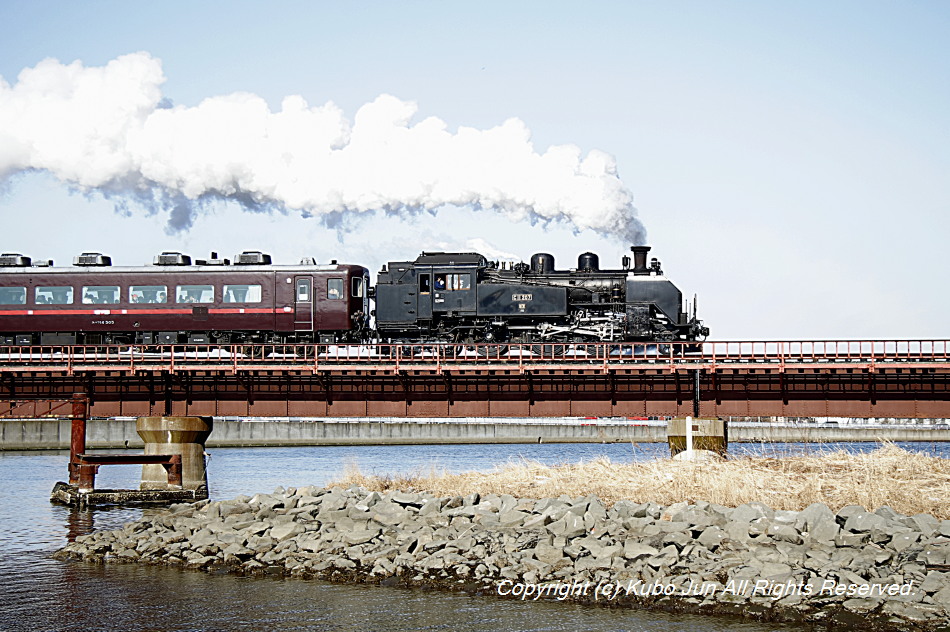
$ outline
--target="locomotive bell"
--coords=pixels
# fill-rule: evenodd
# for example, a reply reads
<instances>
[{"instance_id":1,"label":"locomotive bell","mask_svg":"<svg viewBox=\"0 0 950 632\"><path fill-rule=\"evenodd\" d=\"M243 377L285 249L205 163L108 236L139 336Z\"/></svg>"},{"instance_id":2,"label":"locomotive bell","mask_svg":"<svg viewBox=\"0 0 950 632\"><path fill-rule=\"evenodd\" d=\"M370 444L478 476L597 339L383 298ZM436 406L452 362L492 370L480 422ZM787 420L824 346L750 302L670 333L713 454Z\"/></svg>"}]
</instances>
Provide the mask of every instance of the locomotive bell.
<instances>
[{"instance_id":1,"label":"locomotive bell","mask_svg":"<svg viewBox=\"0 0 950 632\"><path fill-rule=\"evenodd\" d=\"M578 263L577 270L588 272L595 271L599 271L599 258L597 254L590 252L586 252L578 256Z\"/></svg>"}]
</instances>

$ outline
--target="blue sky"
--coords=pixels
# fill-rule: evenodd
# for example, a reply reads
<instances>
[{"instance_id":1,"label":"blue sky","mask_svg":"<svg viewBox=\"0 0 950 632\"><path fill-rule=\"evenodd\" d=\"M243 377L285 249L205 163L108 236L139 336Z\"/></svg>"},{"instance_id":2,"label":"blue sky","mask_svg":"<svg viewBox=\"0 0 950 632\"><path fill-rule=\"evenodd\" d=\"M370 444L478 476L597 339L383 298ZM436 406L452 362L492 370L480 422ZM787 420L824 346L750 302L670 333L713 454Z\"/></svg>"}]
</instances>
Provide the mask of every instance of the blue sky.
<instances>
[{"instance_id":1,"label":"blue sky","mask_svg":"<svg viewBox=\"0 0 950 632\"><path fill-rule=\"evenodd\" d=\"M258 95L276 112L287 95L300 95L313 107L333 102L350 121L361 107L385 93L418 106L413 122L436 116L454 133L460 126L489 130L514 117L522 121L538 154L557 144L610 153L647 230L647 241L685 295L699 294L699 311L718 339L770 339L946 337L950 299L944 288L946 243L950 229L950 5L940 2L715 2L485 3L25 2L0 2L0 76L12 87L21 71L49 58L93 68L141 50L162 62L162 96L176 106L195 107L205 99L239 92ZM284 264L306 256L363 263L375 271L390 258L410 258L423 249L483 246L527 259L535 251L553 252L560 267L572 267L581 251L599 252L603 264L617 264L627 245L590 229L576 233L562 221L545 226L463 206L401 219L383 214L350 219L345 233L294 212L248 213L233 203L214 203L185 231L168 235L166 215L149 215L132 202L125 217L97 193L83 193L44 171L12 174L0 184L0 248L67 263L80 251L101 250L121 264L147 263L160 250L182 250L196 256L263 248Z\"/></svg>"}]
</instances>

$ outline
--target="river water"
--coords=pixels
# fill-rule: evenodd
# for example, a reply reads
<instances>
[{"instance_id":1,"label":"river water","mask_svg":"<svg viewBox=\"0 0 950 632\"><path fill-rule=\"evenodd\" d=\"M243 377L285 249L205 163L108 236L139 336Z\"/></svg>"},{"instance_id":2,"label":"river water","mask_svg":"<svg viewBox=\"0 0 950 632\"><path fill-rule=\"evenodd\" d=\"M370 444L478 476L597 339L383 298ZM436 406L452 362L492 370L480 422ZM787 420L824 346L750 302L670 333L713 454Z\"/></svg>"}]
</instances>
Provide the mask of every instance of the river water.
<instances>
[{"instance_id":1,"label":"river water","mask_svg":"<svg viewBox=\"0 0 950 632\"><path fill-rule=\"evenodd\" d=\"M707 631L758 632L799 629L793 626L752 623L737 620L574 605L555 601L522 602L484 596L400 588L334 584L313 580L234 576L132 564L102 566L53 560L50 555L72 537L96 529L113 529L158 509L115 508L80 511L52 504L47 500L54 483L66 477L67 451L0 453L0 630L58 631L121 630L254 630L375 631L441 630L476 631ZM213 500L273 491L278 486L324 485L341 475L347 465L354 464L364 473L393 474L444 469L450 471L486 470L523 457L555 465L606 456L619 463L665 456L665 444L545 444L541 445L474 445L244 448L214 450L209 465L209 483ZM102 488L137 488L141 465L102 467L96 485ZM732 452L747 450L757 453L794 454L815 449L803 444L733 446ZM944 444L901 444L906 448L949 457ZM819 449L874 449L875 444L823 445Z\"/></svg>"}]
</instances>

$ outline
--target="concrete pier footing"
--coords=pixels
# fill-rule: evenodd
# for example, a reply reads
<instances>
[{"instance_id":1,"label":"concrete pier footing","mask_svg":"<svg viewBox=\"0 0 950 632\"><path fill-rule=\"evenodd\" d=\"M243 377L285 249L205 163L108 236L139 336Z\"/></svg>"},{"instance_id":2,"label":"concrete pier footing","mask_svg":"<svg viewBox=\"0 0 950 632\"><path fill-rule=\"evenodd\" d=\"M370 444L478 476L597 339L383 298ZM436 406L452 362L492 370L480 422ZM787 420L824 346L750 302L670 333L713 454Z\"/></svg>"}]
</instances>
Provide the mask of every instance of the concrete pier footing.
<instances>
[{"instance_id":1,"label":"concrete pier footing","mask_svg":"<svg viewBox=\"0 0 950 632\"><path fill-rule=\"evenodd\" d=\"M182 489L187 490L207 489L207 475L205 459L205 443L212 431L213 421L211 417L139 417L136 422L136 432L144 442L144 455L163 455L176 454L181 455L182 477ZM140 490L163 490L169 488L167 471L160 465L152 464L143 464Z\"/></svg>"}]
</instances>

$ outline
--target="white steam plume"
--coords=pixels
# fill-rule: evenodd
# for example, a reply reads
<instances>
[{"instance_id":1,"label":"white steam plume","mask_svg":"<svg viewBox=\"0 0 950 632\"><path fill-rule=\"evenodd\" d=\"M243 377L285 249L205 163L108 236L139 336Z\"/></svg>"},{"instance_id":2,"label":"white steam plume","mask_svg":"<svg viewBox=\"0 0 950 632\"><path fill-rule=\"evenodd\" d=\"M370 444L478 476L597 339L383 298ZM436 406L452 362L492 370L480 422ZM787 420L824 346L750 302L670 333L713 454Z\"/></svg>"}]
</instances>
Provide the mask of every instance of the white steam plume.
<instances>
[{"instance_id":1,"label":"white steam plume","mask_svg":"<svg viewBox=\"0 0 950 632\"><path fill-rule=\"evenodd\" d=\"M340 225L350 213L434 211L445 204L495 209L513 220L566 221L578 230L590 229L628 243L643 244L645 232L611 155L595 150L585 155L574 145L553 146L543 153L534 152L528 128L517 118L485 131L462 126L453 134L440 119L433 117L411 124L417 106L385 94L359 108L351 123L333 103L311 108L301 96L287 96L276 113L261 98L248 92L208 98L194 107L171 106L160 90L164 79L160 62L144 52L122 56L101 67L84 67L79 61L65 65L51 58L21 72L13 86L0 79L0 181L25 170L43 170L83 192L102 194L126 210L130 204L169 214L168 232L189 229L202 205L213 199L234 199L250 210L290 209L321 218L329 225Z\"/></svg>"}]
</instances>

